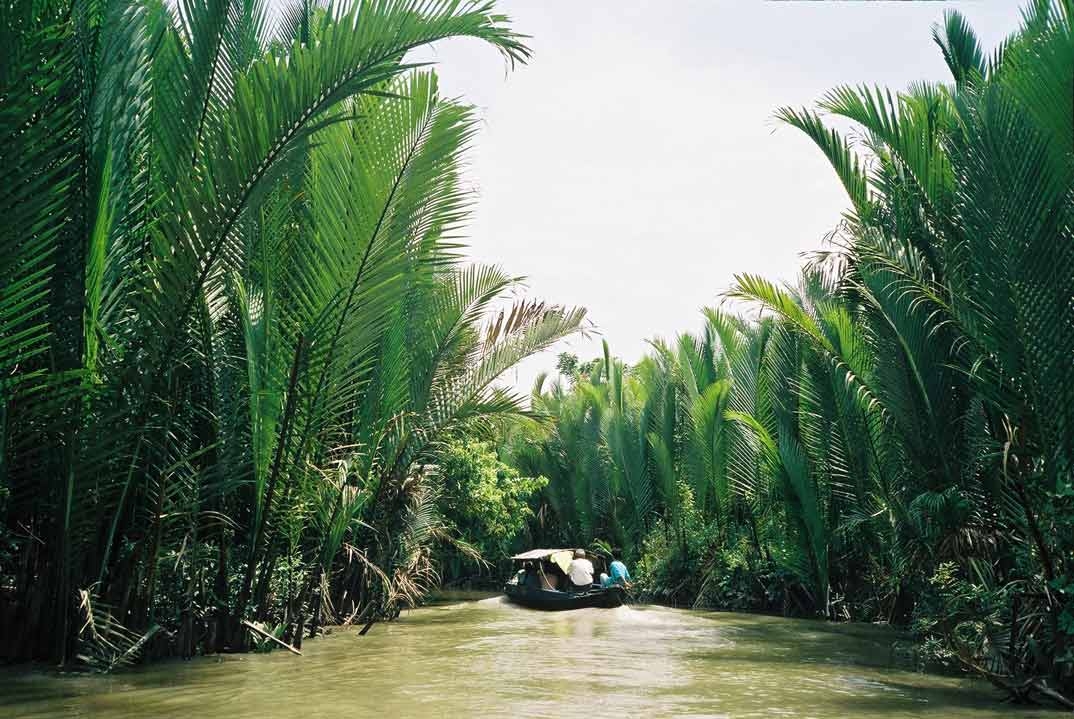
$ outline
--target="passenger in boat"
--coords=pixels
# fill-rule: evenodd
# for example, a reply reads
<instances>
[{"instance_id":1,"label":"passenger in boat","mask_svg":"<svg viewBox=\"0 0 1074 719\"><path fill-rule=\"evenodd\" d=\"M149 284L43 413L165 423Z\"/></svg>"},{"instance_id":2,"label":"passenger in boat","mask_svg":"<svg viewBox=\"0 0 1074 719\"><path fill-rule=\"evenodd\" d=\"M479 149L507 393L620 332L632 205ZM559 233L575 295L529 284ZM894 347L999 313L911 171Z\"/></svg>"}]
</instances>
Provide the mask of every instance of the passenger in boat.
<instances>
[{"instance_id":1,"label":"passenger in boat","mask_svg":"<svg viewBox=\"0 0 1074 719\"><path fill-rule=\"evenodd\" d=\"M537 588L539 585L538 570L534 562L526 562L524 565L524 574L522 579L519 583L524 586L530 588Z\"/></svg>"},{"instance_id":2,"label":"passenger in boat","mask_svg":"<svg viewBox=\"0 0 1074 719\"><path fill-rule=\"evenodd\" d=\"M616 584L624 586L629 586L631 582L631 578L628 570L625 564L618 560L613 560L609 566L610 576L602 573L601 578L601 587L609 587Z\"/></svg>"},{"instance_id":3,"label":"passenger in boat","mask_svg":"<svg viewBox=\"0 0 1074 719\"><path fill-rule=\"evenodd\" d=\"M572 585L577 589L589 589L593 583L594 568L592 562L586 558L586 552L582 549L577 549L574 554L574 558L568 568L567 574Z\"/></svg>"}]
</instances>

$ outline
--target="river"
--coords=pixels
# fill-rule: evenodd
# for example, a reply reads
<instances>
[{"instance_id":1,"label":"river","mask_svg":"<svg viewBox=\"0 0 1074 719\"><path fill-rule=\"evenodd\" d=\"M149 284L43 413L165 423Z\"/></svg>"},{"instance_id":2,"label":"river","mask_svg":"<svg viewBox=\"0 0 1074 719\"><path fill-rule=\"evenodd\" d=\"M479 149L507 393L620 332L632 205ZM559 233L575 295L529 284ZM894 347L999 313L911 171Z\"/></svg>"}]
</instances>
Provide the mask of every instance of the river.
<instances>
[{"instance_id":1,"label":"river","mask_svg":"<svg viewBox=\"0 0 1074 719\"><path fill-rule=\"evenodd\" d=\"M365 638L348 629L305 643L303 658L283 651L160 663L113 676L65 676L20 672L0 674L0 716L21 718L222 717L229 719L299 719L369 717L603 717L792 717L811 718L854 717L1034 718L1059 716L1043 709L1017 711L1000 703L988 685L899 669L893 665L889 634L881 628L721 613L705 613L654 607L628 607L545 613L518 608L496 598L415 610L394 623L377 625Z\"/></svg>"}]
</instances>

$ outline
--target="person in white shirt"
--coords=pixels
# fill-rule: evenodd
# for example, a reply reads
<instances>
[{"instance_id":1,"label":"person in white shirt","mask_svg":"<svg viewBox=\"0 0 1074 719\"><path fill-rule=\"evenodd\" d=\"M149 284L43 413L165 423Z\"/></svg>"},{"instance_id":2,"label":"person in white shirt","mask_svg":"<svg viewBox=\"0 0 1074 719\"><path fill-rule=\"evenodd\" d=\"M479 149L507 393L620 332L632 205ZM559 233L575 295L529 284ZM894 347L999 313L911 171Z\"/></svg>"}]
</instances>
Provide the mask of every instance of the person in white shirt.
<instances>
[{"instance_id":1,"label":"person in white shirt","mask_svg":"<svg viewBox=\"0 0 1074 719\"><path fill-rule=\"evenodd\" d=\"M574 554L574 558L569 565L567 574L572 584L579 589L587 589L592 585L593 581L594 568L592 563L586 557L585 551L581 549L577 549Z\"/></svg>"}]
</instances>

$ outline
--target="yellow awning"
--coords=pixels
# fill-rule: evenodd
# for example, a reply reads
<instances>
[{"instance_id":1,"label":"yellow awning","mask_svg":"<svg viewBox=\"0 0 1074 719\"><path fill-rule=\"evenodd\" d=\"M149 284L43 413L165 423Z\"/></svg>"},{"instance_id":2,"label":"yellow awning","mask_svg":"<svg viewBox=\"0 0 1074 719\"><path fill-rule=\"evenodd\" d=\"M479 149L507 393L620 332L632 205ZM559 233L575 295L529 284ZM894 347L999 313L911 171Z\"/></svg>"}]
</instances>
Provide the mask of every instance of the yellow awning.
<instances>
[{"instance_id":1,"label":"yellow awning","mask_svg":"<svg viewBox=\"0 0 1074 719\"><path fill-rule=\"evenodd\" d=\"M549 561L555 564L566 574L573 557L573 550L563 550L549 556Z\"/></svg>"}]
</instances>

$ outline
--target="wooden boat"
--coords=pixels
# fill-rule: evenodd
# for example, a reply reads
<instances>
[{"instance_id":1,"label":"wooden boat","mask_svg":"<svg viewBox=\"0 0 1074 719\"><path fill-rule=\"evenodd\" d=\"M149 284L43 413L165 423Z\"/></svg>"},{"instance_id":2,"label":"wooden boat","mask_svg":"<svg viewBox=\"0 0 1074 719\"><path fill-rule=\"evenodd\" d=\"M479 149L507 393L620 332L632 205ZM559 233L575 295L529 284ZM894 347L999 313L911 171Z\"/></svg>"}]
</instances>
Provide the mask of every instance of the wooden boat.
<instances>
[{"instance_id":1,"label":"wooden boat","mask_svg":"<svg viewBox=\"0 0 1074 719\"><path fill-rule=\"evenodd\" d=\"M620 584L602 588L598 583L584 589L570 586L562 567L558 566L552 561L556 556L572 550L552 549L537 549L512 557L513 563L517 566L528 565L539 573L546 573L560 580L563 590L539 585L546 582L519 582L519 573L514 575L504 586L504 593L510 601L531 608L546 610L570 610L590 607L613 608L623 605L626 590Z\"/></svg>"},{"instance_id":2,"label":"wooden boat","mask_svg":"<svg viewBox=\"0 0 1074 719\"><path fill-rule=\"evenodd\" d=\"M612 608L622 606L625 595L625 589L617 585L606 588L594 584L590 590L582 592L551 590L521 586L509 583L504 586L504 593L510 601L530 608L546 610L569 610L589 607Z\"/></svg>"}]
</instances>

